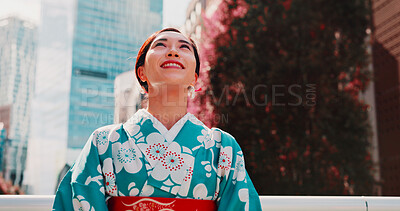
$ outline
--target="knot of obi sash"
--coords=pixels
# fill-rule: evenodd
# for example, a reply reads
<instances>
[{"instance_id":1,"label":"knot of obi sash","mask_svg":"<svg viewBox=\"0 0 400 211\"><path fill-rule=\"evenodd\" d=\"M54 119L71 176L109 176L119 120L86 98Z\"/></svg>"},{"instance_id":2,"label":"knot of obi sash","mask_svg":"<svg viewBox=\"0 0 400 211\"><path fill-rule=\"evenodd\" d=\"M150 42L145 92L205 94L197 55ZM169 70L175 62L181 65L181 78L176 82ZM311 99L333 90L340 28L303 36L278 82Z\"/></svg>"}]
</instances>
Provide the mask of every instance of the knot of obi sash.
<instances>
[{"instance_id":1,"label":"knot of obi sash","mask_svg":"<svg viewBox=\"0 0 400 211\"><path fill-rule=\"evenodd\" d=\"M215 201L211 200L186 199L176 198L149 197L129 196L119 196L117 197L111 197L108 201L108 207L110 211L114 211L133 210L133 211L140 210L159 211L157 210L174 211L179 211L183 210L188 211L216 211L217 207Z\"/></svg>"}]
</instances>

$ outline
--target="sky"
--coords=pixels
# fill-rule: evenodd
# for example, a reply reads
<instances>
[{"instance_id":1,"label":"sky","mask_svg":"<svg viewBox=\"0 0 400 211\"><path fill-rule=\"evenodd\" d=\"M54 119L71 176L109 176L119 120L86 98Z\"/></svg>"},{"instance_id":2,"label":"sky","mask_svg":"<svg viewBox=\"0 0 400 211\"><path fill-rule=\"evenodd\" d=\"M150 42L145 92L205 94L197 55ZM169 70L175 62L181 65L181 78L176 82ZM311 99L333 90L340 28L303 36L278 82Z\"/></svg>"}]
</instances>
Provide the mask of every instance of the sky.
<instances>
[{"instance_id":1,"label":"sky","mask_svg":"<svg viewBox=\"0 0 400 211\"><path fill-rule=\"evenodd\" d=\"M30 21L36 24L39 24L40 18L40 0L0 0L0 18L10 15L16 15L22 18ZM170 26L179 27L184 24L185 20L186 13L186 9L191 0L164 0L163 5L164 9L163 18L163 27Z\"/></svg>"},{"instance_id":2,"label":"sky","mask_svg":"<svg viewBox=\"0 0 400 211\"><path fill-rule=\"evenodd\" d=\"M183 25L184 25L186 13L186 9L189 4L191 0L164 0L163 8L164 6L163 23L164 21L163 27L171 26L172 27L179 27Z\"/></svg>"},{"instance_id":3,"label":"sky","mask_svg":"<svg viewBox=\"0 0 400 211\"><path fill-rule=\"evenodd\" d=\"M38 24L40 19L40 0L0 0L0 18L2 18L9 15L17 15L17 16L30 21L36 24Z\"/></svg>"}]
</instances>

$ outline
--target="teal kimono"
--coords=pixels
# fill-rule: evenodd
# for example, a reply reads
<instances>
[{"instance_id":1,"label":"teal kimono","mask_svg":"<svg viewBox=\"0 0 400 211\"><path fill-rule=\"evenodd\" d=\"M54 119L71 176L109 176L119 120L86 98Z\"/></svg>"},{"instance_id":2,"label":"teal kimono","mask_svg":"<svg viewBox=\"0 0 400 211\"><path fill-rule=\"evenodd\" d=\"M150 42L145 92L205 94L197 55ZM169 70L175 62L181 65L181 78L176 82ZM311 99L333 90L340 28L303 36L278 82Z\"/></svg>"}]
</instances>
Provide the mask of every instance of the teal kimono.
<instances>
[{"instance_id":1,"label":"teal kimono","mask_svg":"<svg viewBox=\"0 0 400 211\"><path fill-rule=\"evenodd\" d=\"M107 210L107 200L113 196L143 196L177 198L186 198L208 200L215 200L219 210L261 210L259 197L245 169L245 164L242 151L234 138L229 134L217 128L208 128L192 114L188 113L183 117L169 130L145 109L141 109L125 123L102 127L93 132L76 162L63 179L58 188L52 210Z\"/></svg>"}]
</instances>

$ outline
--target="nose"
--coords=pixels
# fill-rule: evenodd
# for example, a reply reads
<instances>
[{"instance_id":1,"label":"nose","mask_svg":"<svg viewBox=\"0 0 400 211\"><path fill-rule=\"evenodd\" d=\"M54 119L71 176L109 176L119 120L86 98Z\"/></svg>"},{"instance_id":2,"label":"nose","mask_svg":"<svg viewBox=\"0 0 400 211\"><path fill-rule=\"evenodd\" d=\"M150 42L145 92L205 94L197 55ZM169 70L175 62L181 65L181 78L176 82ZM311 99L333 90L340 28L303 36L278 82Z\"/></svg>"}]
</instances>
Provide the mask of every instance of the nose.
<instances>
[{"instance_id":1,"label":"nose","mask_svg":"<svg viewBox=\"0 0 400 211\"><path fill-rule=\"evenodd\" d=\"M174 49L172 49L167 53L167 57L174 57L179 58L180 57L178 52Z\"/></svg>"}]
</instances>

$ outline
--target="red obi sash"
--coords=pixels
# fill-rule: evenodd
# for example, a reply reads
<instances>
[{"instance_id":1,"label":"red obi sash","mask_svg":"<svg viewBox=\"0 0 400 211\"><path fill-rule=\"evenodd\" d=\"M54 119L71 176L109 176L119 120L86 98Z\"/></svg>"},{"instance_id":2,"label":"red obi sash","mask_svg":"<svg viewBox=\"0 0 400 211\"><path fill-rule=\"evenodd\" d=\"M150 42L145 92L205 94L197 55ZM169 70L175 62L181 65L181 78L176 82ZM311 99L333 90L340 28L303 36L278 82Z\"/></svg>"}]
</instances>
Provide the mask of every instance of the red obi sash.
<instances>
[{"instance_id":1,"label":"red obi sash","mask_svg":"<svg viewBox=\"0 0 400 211\"><path fill-rule=\"evenodd\" d=\"M174 211L178 211L183 210L188 211L192 210L195 211L216 211L217 207L215 201L211 200L186 199L176 198L147 197L131 196L119 196L117 197L111 197L108 201L108 207L110 211L114 211L133 210L133 211L140 210L159 211L157 210Z\"/></svg>"}]
</instances>

